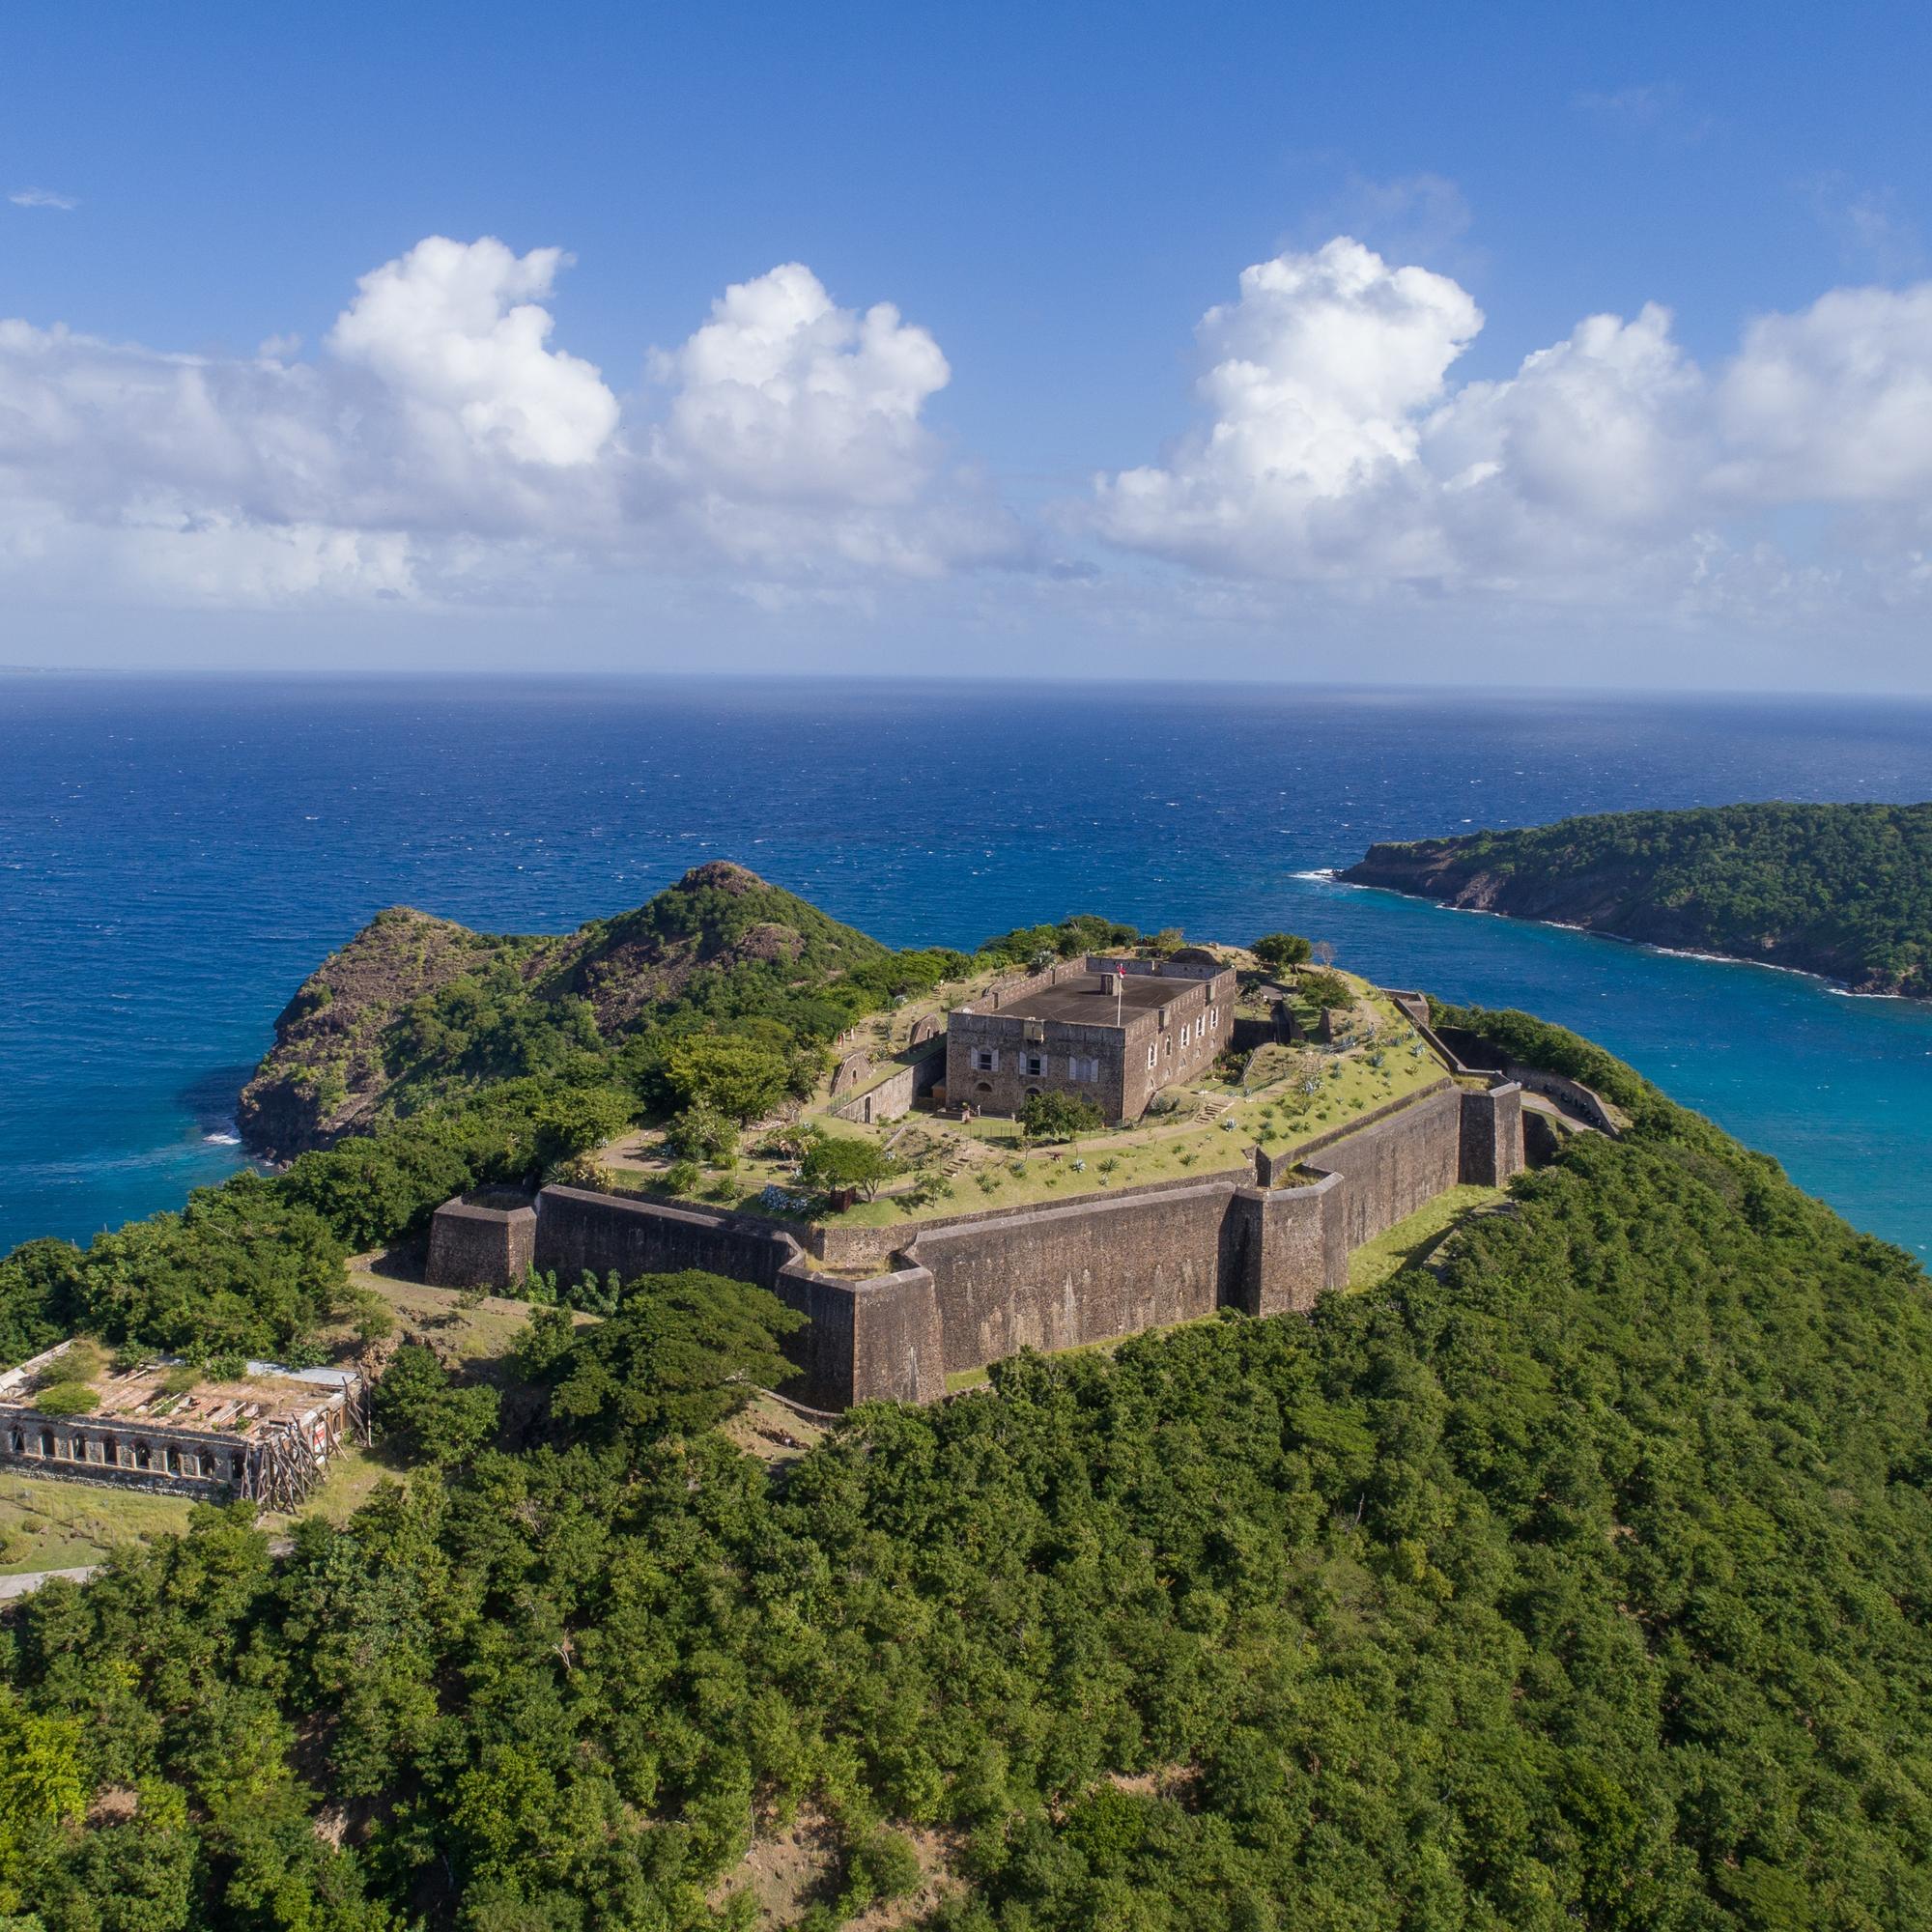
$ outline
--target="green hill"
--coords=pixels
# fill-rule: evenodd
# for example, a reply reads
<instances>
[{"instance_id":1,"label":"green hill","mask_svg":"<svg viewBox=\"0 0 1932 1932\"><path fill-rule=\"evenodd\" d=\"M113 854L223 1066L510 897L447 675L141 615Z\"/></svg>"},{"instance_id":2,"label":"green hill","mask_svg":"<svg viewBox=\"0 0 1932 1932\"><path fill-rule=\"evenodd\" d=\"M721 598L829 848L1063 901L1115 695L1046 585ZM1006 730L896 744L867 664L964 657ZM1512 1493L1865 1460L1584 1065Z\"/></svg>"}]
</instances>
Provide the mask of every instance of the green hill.
<instances>
[{"instance_id":1,"label":"green hill","mask_svg":"<svg viewBox=\"0 0 1932 1932\"><path fill-rule=\"evenodd\" d=\"M1932 806L1769 804L1674 811L1649 811L1571 818L1550 826L1375 846L1341 877L1492 912L1572 924L1634 940L1788 966L1834 978L1861 991L1932 997Z\"/></svg>"},{"instance_id":2,"label":"green hill","mask_svg":"<svg viewBox=\"0 0 1932 1932\"><path fill-rule=\"evenodd\" d=\"M0 1634L0 1901L46 1926L677 1928L848 1922L980 1932L1380 1932L1380 1927L1646 1932L1920 1932L1932 1918L1932 1286L1905 1254L1855 1233L1783 1176L1584 1042L1521 1016L1448 1011L1523 1058L1581 1069L1633 1119L1622 1140L1580 1134L1422 1269L1298 1319L1226 1319L1087 1357L1015 1359L984 1393L927 1409L865 1408L775 1472L713 1427L783 1319L759 1293L697 1276L655 1285L576 1337L552 1310L522 1357L555 1391L548 1433L509 1452L476 1452L429 1362L414 1362L404 1435L440 1463L338 1528L309 1520L277 1557L242 1509L202 1513L187 1538L25 1600Z\"/></svg>"},{"instance_id":3,"label":"green hill","mask_svg":"<svg viewBox=\"0 0 1932 1932\"><path fill-rule=\"evenodd\" d=\"M431 1101L519 1076L554 1074L579 1056L619 1043L672 1009L771 1013L809 1030L816 1017L836 1028L848 1015L835 1003L820 1016L811 1000L855 970L886 960L888 949L737 865L715 862L696 867L639 909L559 936L488 936L405 906L384 910L307 979L276 1021L274 1045L240 1098L240 1129L251 1150L281 1160L406 1116Z\"/></svg>"}]
</instances>

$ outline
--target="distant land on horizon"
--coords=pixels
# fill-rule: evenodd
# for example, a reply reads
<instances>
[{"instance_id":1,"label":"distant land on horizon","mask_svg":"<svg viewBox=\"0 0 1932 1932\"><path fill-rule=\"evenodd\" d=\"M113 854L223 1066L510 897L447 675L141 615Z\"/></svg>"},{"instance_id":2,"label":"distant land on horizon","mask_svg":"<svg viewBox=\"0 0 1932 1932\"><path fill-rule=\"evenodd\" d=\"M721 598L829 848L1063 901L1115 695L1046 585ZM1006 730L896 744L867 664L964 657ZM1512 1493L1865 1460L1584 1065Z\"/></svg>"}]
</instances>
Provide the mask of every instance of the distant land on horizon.
<instances>
[{"instance_id":1,"label":"distant land on horizon","mask_svg":"<svg viewBox=\"0 0 1932 1932\"><path fill-rule=\"evenodd\" d=\"M1552 825L1374 845L1360 862L1337 874L1345 881L1432 898L1454 907L1568 925L1611 936L1819 974L1862 994L1932 998L1932 805L1769 803L1702 809L1602 814L1565 819Z\"/></svg>"}]
</instances>

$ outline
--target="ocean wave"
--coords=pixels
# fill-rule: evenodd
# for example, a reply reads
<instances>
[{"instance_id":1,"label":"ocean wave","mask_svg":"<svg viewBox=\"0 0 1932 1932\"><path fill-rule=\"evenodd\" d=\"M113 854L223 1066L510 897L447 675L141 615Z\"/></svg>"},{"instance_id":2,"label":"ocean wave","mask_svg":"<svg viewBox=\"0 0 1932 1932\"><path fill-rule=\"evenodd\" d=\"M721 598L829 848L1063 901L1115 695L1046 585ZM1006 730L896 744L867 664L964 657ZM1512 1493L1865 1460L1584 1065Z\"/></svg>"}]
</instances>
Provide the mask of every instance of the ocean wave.
<instances>
[{"instance_id":1,"label":"ocean wave","mask_svg":"<svg viewBox=\"0 0 1932 1932\"><path fill-rule=\"evenodd\" d=\"M240 1132L231 1128L226 1129L205 1131L202 1137L204 1144L222 1146L241 1146Z\"/></svg>"}]
</instances>

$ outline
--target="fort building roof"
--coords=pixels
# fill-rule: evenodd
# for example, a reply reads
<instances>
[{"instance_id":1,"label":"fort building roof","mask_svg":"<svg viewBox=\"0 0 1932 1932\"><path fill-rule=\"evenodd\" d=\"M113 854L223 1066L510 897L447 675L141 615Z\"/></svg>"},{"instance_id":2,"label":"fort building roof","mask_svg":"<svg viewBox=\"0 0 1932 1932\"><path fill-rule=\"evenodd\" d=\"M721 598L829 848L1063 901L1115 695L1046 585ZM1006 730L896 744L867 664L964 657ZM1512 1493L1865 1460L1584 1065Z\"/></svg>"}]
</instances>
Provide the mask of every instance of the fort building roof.
<instances>
[{"instance_id":1,"label":"fort building roof","mask_svg":"<svg viewBox=\"0 0 1932 1932\"><path fill-rule=\"evenodd\" d=\"M1005 1001L997 1009L996 1017L1038 1020L1069 1024L1111 1026L1116 1024L1117 991L1121 1015L1130 1018L1167 1005L1198 982L1130 975L1118 981L1111 974L1085 974Z\"/></svg>"},{"instance_id":2,"label":"fort building roof","mask_svg":"<svg viewBox=\"0 0 1932 1932\"><path fill-rule=\"evenodd\" d=\"M293 1423L355 1387L357 1379L351 1372L327 1369L293 1371L273 1364L250 1362L241 1378L202 1379L177 1394L167 1393L171 1375L183 1364L163 1358L120 1371L107 1364L97 1368L68 1341L0 1376L0 1407L11 1406L32 1409L37 1392L59 1382L81 1381L94 1392L98 1405L74 1420L90 1425L134 1424L249 1439Z\"/></svg>"}]
</instances>

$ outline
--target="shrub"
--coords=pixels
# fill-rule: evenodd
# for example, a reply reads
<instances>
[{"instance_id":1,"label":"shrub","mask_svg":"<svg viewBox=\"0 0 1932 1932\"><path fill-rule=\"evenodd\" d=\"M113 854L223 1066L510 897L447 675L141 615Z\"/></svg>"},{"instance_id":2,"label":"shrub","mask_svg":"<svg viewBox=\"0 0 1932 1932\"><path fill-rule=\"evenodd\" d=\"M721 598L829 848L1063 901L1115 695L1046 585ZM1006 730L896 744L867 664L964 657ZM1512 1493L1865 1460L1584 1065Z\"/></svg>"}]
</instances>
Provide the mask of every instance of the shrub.
<instances>
[{"instance_id":1,"label":"shrub","mask_svg":"<svg viewBox=\"0 0 1932 1932\"><path fill-rule=\"evenodd\" d=\"M716 1166L728 1166L736 1162L737 1125L723 1113L708 1105L695 1104L673 1117L667 1126L668 1143L684 1158Z\"/></svg>"},{"instance_id":2,"label":"shrub","mask_svg":"<svg viewBox=\"0 0 1932 1932\"><path fill-rule=\"evenodd\" d=\"M93 1411L99 1406L99 1396L87 1382L71 1379L64 1379L50 1384L39 1391L35 1400L35 1406L40 1413L60 1416L79 1415Z\"/></svg>"},{"instance_id":3,"label":"shrub","mask_svg":"<svg viewBox=\"0 0 1932 1932\"><path fill-rule=\"evenodd\" d=\"M1343 1009L1353 1004L1354 994L1341 975L1326 971L1305 974L1301 980L1302 992L1314 1006L1320 1009Z\"/></svg>"},{"instance_id":4,"label":"shrub","mask_svg":"<svg viewBox=\"0 0 1932 1932\"><path fill-rule=\"evenodd\" d=\"M1017 1116L1022 1131L1030 1138L1047 1141L1066 1141L1081 1133L1095 1131L1103 1125L1103 1117L1094 1103L1082 1097L1059 1093L1042 1093L1030 1095Z\"/></svg>"},{"instance_id":5,"label":"shrub","mask_svg":"<svg viewBox=\"0 0 1932 1932\"><path fill-rule=\"evenodd\" d=\"M696 1162L687 1158L674 1161L665 1172L662 1182L671 1192L682 1195L694 1192L701 1179L700 1170Z\"/></svg>"}]
</instances>

